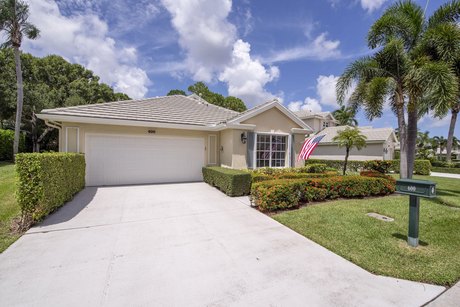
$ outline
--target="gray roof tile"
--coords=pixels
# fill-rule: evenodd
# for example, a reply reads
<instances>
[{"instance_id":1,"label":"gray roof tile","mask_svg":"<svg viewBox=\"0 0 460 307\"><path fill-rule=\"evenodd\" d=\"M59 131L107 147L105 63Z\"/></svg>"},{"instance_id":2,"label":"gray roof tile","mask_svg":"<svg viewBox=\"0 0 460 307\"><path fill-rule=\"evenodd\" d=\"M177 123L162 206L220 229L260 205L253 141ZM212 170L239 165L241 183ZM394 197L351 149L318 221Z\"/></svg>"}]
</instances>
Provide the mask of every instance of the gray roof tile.
<instances>
[{"instance_id":1,"label":"gray roof tile","mask_svg":"<svg viewBox=\"0 0 460 307\"><path fill-rule=\"evenodd\" d=\"M189 96L174 95L169 96L136 100L132 100L93 104L42 110L41 114L88 117L94 118L115 119L180 124L184 124L204 126L214 125L223 122L240 114L238 112L230 110L210 104L203 100L193 95Z\"/></svg>"},{"instance_id":2,"label":"gray roof tile","mask_svg":"<svg viewBox=\"0 0 460 307\"><path fill-rule=\"evenodd\" d=\"M387 141L394 131L394 128L374 128L366 126L367 127L358 127L362 134L367 137L366 141ZM336 136L338 132L343 130L349 126L336 126L334 127L328 127L320 131L315 135L322 135L326 134L326 136L322 139L320 144L323 143L329 143L333 142L332 139Z\"/></svg>"}]
</instances>

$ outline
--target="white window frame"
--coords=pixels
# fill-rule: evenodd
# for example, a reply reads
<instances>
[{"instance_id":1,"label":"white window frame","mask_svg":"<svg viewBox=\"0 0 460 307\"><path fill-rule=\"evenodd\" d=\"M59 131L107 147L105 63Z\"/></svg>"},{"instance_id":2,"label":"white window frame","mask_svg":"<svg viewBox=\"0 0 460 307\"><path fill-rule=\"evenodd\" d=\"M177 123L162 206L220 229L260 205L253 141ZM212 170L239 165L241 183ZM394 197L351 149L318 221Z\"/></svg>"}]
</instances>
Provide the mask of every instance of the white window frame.
<instances>
[{"instance_id":1,"label":"white window frame","mask_svg":"<svg viewBox=\"0 0 460 307\"><path fill-rule=\"evenodd\" d=\"M212 134L208 135L208 144L207 149L208 147L208 165L217 165L218 159L218 155L217 150L218 146L217 141L217 135L215 134ZM215 148L213 149L215 154L215 162L213 163L210 162L211 148L210 143L211 145L211 137L214 137L215 139Z\"/></svg>"},{"instance_id":2,"label":"white window frame","mask_svg":"<svg viewBox=\"0 0 460 307\"><path fill-rule=\"evenodd\" d=\"M285 166L283 166L275 167L271 166L271 156L270 158L270 162L268 167L273 168L282 168L291 167L291 157L290 159L291 151L291 135L287 133L271 132L256 132L258 133L254 133L254 144L253 157L253 161L254 169L259 168L261 167L257 167L257 139L258 135L282 136L287 136L286 149L286 154L285 159L287 159L287 161L285 161ZM270 137L270 141L271 143L271 139Z\"/></svg>"},{"instance_id":3,"label":"white window frame","mask_svg":"<svg viewBox=\"0 0 460 307\"><path fill-rule=\"evenodd\" d=\"M76 151L77 153L80 152L79 145L79 141L80 137L79 132L79 127L66 127L65 130L66 131L65 136L65 152L68 152L68 129L76 129L77 131L77 149Z\"/></svg>"}]
</instances>

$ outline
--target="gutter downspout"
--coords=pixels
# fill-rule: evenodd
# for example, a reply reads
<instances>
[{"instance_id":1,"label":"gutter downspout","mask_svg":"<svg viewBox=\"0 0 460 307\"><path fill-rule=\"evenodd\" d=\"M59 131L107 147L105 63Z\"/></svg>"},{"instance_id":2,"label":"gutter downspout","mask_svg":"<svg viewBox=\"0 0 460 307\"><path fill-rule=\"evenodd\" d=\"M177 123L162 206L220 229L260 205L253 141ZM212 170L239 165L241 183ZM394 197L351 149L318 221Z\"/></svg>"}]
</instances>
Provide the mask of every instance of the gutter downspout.
<instances>
[{"instance_id":1,"label":"gutter downspout","mask_svg":"<svg viewBox=\"0 0 460 307\"><path fill-rule=\"evenodd\" d=\"M62 129L62 125L61 127L57 122L53 122L48 120L45 120L45 124L50 127L58 129L59 131Z\"/></svg>"}]
</instances>

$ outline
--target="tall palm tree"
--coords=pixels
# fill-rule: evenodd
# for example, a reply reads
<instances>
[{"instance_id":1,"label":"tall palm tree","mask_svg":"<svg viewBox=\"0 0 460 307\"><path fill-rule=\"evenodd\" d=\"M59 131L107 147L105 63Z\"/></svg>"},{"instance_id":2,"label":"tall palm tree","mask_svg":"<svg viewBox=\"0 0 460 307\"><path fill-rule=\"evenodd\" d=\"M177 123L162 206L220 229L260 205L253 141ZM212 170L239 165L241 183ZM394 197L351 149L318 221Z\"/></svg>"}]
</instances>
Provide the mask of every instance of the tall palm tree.
<instances>
[{"instance_id":1,"label":"tall palm tree","mask_svg":"<svg viewBox=\"0 0 460 307\"><path fill-rule=\"evenodd\" d=\"M23 86L21 62L21 51L20 49L24 35L27 39L36 39L39 35L39 30L32 24L28 22L29 14L29 9L28 4L21 0L0 0L0 32L5 32L6 41L1 46L1 48L5 48L12 47L14 52L16 70L17 88L17 105L15 123L15 134L13 148L13 152L14 156L18 152L23 102Z\"/></svg>"},{"instance_id":2,"label":"tall palm tree","mask_svg":"<svg viewBox=\"0 0 460 307\"><path fill-rule=\"evenodd\" d=\"M435 59L443 61L447 63L451 66L457 77L460 81L460 30L458 24L460 13L460 1L452 1L441 6L436 13L431 16L428 22L430 26L424 39L424 44L425 52ZM460 111L460 96L457 96L450 104L449 108L451 112L451 117L447 141L447 162L451 162L451 154L453 146L453 141L455 128L458 115ZM444 108L442 114L436 114L440 117L446 115L447 108ZM460 82L456 84L460 88Z\"/></svg>"},{"instance_id":3,"label":"tall palm tree","mask_svg":"<svg viewBox=\"0 0 460 307\"><path fill-rule=\"evenodd\" d=\"M348 127L343 130L339 131L335 137L334 135L333 141L338 143L338 147L346 147L346 152L343 169L343 175L346 175L347 164L350 151L353 148L360 150L366 146L366 141L367 137L363 135L359 129L355 127L355 128Z\"/></svg>"},{"instance_id":4,"label":"tall palm tree","mask_svg":"<svg viewBox=\"0 0 460 307\"><path fill-rule=\"evenodd\" d=\"M400 144L400 174L402 178L411 177L414 165L417 133L417 122L420 114L419 107L422 101L436 101L437 105L431 105L432 108L438 108L438 104L444 106L457 94L456 79L450 67L446 63L432 60L424 54L420 45L426 31L431 26L425 21L423 9L412 1L402 1L392 5L385 12L372 26L368 35L368 42L370 49L381 48L373 56L362 58L349 65L340 78L337 87L337 94L339 102L343 103L347 91L353 83L357 81L357 87L351 96L349 104L354 109L361 107L365 109L367 116L371 120L382 115L384 103L388 100L392 109L397 114ZM438 12L434 13L445 16L447 12ZM405 117L407 111L407 123Z\"/></svg>"},{"instance_id":5,"label":"tall palm tree","mask_svg":"<svg viewBox=\"0 0 460 307\"><path fill-rule=\"evenodd\" d=\"M337 120L339 125L342 126L347 126L345 125L352 126L357 126L358 122L355 117L356 114L352 108L344 106L342 106L338 109L332 112L333 116Z\"/></svg>"}]
</instances>

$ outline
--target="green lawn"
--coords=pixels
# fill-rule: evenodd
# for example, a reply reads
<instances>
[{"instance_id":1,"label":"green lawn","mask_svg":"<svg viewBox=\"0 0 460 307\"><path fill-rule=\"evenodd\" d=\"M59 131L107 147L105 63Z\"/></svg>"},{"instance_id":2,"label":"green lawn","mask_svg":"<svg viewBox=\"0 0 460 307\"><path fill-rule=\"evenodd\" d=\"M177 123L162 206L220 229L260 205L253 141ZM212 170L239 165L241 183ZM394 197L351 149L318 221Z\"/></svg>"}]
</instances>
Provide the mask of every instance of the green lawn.
<instances>
[{"instance_id":1,"label":"green lawn","mask_svg":"<svg viewBox=\"0 0 460 307\"><path fill-rule=\"evenodd\" d=\"M16 202L15 196L16 182L14 167L13 163L0 162L0 252L2 252L20 236L20 234L15 234L11 233L10 229L12 222L12 220L20 215L20 209Z\"/></svg>"},{"instance_id":2,"label":"green lawn","mask_svg":"<svg viewBox=\"0 0 460 307\"><path fill-rule=\"evenodd\" d=\"M417 248L410 248L406 243L408 223L408 196L389 196L381 198L358 199L333 201L321 204L304 207L293 211L288 211L275 215L274 219L371 272L378 274L448 286L453 284L460 279L460 209L451 206L460 207L460 180L455 179L424 176L416 176L417 179L429 179L438 183L438 193L441 199L429 200L422 198L420 216L420 237L421 245ZM394 218L395 222L385 222L366 216L370 212L376 212Z\"/></svg>"}]
</instances>

